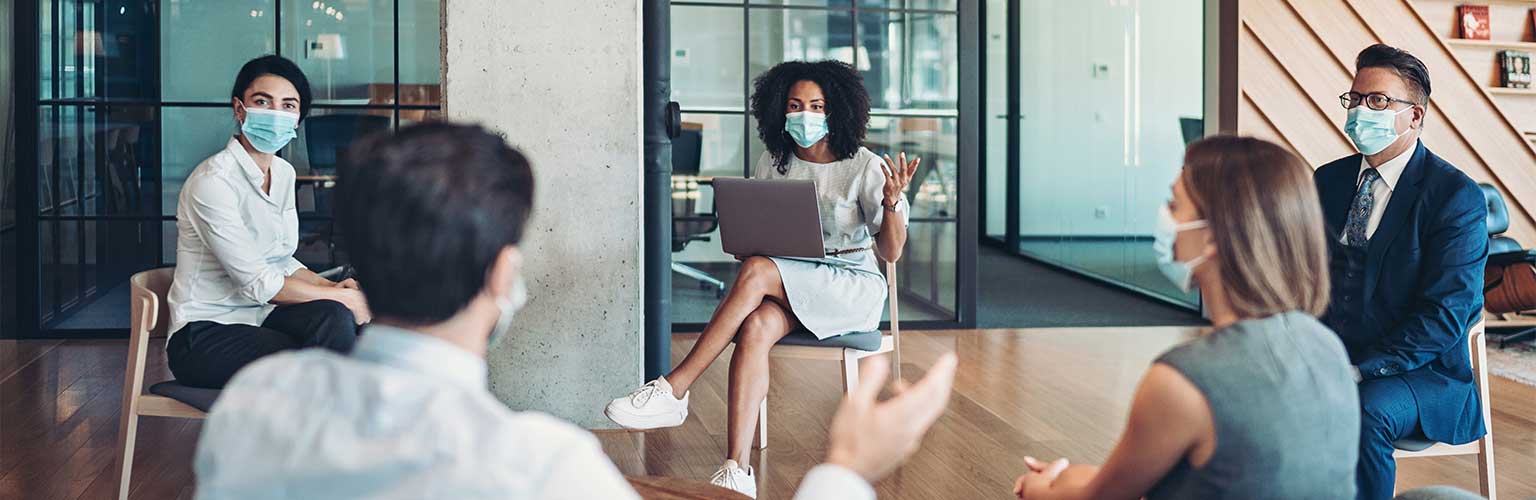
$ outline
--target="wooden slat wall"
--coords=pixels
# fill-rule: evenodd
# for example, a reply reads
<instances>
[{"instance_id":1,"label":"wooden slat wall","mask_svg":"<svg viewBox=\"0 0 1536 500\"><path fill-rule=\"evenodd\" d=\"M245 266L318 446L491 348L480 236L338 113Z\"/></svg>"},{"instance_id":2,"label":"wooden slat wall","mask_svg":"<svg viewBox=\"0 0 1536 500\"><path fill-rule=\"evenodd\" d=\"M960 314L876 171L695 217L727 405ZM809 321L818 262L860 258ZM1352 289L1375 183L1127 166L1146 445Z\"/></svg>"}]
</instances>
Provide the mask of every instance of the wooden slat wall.
<instances>
[{"instance_id":1,"label":"wooden slat wall","mask_svg":"<svg viewBox=\"0 0 1536 500\"><path fill-rule=\"evenodd\" d=\"M1495 184L1504 192L1512 210L1510 235L1528 246L1536 245L1536 153L1508 115L1484 89L1488 79L1486 66L1463 67L1455 52L1437 36L1444 13L1438 11L1456 5L1442 0L1239 0L1241 26L1238 55L1240 97L1237 129L1241 133L1272 139L1289 146L1314 166L1354 153L1341 127L1346 114L1337 102L1337 95L1348 90L1353 74L1355 54L1366 46L1379 42L1403 48L1425 61L1433 78L1430 113L1423 139L1425 145L1478 181Z\"/></svg>"}]
</instances>

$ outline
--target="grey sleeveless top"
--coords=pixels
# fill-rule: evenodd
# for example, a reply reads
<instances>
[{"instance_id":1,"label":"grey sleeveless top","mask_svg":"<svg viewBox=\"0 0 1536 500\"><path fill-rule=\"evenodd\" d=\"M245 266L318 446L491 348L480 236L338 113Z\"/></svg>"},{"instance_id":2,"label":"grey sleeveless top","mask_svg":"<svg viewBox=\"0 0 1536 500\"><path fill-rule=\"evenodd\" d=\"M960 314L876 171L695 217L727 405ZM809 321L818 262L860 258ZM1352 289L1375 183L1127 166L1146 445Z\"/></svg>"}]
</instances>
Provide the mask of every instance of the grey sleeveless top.
<instances>
[{"instance_id":1,"label":"grey sleeveless top","mask_svg":"<svg viewBox=\"0 0 1536 500\"><path fill-rule=\"evenodd\" d=\"M1355 499L1360 408L1346 352L1337 335L1308 314L1294 311L1263 318L1242 321L1168 351L1156 360L1179 371L1198 388L1208 402L1215 426L1216 448L1208 463L1196 469L1184 458L1154 486L1147 499Z\"/></svg>"}]
</instances>

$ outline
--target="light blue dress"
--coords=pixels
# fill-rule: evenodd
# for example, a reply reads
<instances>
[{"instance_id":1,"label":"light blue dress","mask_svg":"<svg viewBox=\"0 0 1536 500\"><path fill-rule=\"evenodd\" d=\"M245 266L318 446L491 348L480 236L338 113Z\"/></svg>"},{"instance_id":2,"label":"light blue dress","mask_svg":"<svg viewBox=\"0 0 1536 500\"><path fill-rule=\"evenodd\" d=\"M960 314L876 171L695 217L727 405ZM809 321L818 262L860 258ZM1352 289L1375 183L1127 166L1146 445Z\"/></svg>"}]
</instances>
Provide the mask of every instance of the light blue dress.
<instances>
[{"instance_id":1,"label":"light blue dress","mask_svg":"<svg viewBox=\"0 0 1536 500\"><path fill-rule=\"evenodd\" d=\"M762 153L756 165L752 178L810 180L816 184L824 246L829 251L864 248L869 250L838 256L860 263L856 266L844 267L787 259L772 258L780 272L792 312L802 325L819 339L855 332L877 330L887 296L887 284L872 248L886 212L881 205L885 180L883 159L865 148L860 148L852 158L830 163L813 163L791 156L785 174L779 172L770 153ZM904 225L909 211L904 195L899 207Z\"/></svg>"}]
</instances>

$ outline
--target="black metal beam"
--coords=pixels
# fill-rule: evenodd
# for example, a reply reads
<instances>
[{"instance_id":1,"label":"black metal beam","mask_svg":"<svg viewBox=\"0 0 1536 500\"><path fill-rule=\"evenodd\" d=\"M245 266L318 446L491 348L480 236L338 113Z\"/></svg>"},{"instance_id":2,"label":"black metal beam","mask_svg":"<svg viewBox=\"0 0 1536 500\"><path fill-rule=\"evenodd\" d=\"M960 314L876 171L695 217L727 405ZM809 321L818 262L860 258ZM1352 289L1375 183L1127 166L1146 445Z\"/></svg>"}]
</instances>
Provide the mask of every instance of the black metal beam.
<instances>
[{"instance_id":1,"label":"black metal beam","mask_svg":"<svg viewBox=\"0 0 1536 500\"><path fill-rule=\"evenodd\" d=\"M959 142L959 225L956 260L956 323L959 328L974 328L976 324L977 298L977 274L979 205L977 196L981 161L980 140L982 117L980 113L985 83L981 76L981 48L986 35L980 16L980 0L961 0L959 4L959 30L960 86L958 90L960 114L958 122Z\"/></svg>"},{"instance_id":2,"label":"black metal beam","mask_svg":"<svg viewBox=\"0 0 1536 500\"><path fill-rule=\"evenodd\" d=\"M671 293L672 211L671 186L672 160L671 141L681 124L677 106L670 101L670 9L668 0L645 0L643 4L643 91L642 95L644 139L643 193L644 237L644 380L656 379L670 370L671 328Z\"/></svg>"},{"instance_id":3,"label":"black metal beam","mask_svg":"<svg viewBox=\"0 0 1536 500\"><path fill-rule=\"evenodd\" d=\"M17 314L17 324L12 328L0 328L0 338L27 338L35 335L39 322L39 275L40 267L38 241L38 176L39 116L37 102L40 96L39 2L21 1L13 4L14 65L15 167L16 192L17 244L14 260L16 285Z\"/></svg>"}]
</instances>

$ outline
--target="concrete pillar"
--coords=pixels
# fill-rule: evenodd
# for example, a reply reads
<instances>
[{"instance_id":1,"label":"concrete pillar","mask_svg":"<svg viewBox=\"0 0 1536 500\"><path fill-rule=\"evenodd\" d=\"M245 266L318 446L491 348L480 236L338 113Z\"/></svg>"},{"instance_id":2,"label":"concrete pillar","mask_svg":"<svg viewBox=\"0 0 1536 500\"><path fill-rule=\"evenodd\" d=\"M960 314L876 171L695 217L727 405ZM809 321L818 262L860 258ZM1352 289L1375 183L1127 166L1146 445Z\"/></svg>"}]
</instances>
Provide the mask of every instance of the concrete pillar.
<instances>
[{"instance_id":1,"label":"concrete pillar","mask_svg":"<svg viewBox=\"0 0 1536 500\"><path fill-rule=\"evenodd\" d=\"M514 410L540 410L593 429L613 426L600 414L603 404L641 384L643 359L642 242L641 12L638 0L585 0L577 2L534 0L444 0L444 108L449 120L479 123L501 133L531 159L537 180L534 215L523 245L531 300L517 317L506 339L489 354L492 392Z\"/></svg>"}]
</instances>

